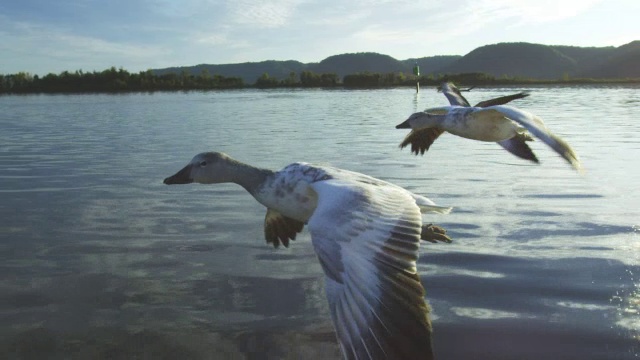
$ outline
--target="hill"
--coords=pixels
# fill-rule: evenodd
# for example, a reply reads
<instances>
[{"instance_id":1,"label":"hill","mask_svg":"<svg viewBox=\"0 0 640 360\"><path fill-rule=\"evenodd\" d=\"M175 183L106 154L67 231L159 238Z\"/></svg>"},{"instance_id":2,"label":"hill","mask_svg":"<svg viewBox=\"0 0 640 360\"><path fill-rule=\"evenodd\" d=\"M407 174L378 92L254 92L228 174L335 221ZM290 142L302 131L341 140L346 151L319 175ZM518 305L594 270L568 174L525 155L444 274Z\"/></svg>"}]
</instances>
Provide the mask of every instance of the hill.
<instances>
[{"instance_id":1,"label":"hill","mask_svg":"<svg viewBox=\"0 0 640 360\"><path fill-rule=\"evenodd\" d=\"M267 61L216 65L205 64L152 70L155 75L186 72L193 75L199 75L206 70L209 74L243 78L244 84L254 84L259 77L267 72L271 78L286 79L292 72L299 76L302 71L311 71L318 74L327 73L336 73L340 79L347 75L366 72L377 73L411 73L415 63L419 65L423 76L442 74L485 73L498 78L503 77L554 80L569 77L608 79L640 78L640 40L618 47L583 47L546 45L521 42L515 43L502 43L482 46L463 56L436 56L398 60L388 55L370 52L342 54L331 56L317 63L304 63L292 60L284 61L271 60Z\"/></svg>"},{"instance_id":2,"label":"hill","mask_svg":"<svg viewBox=\"0 0 640 360\"><path fill-rule=\"evenodd\" d=\"M556 79L566 72L570 72L576 68L576 60L569 57L551 46L525 43L503 43L483 46L474 50L443 69L443 72L452 74L478 72L490 74L496 76L523 77L541 79Z\"/></svg>"},{"instance_id":3,"label":"hill","mask_svg":"<svg viewBox=\"0 0 640 360\"><path fill-rule=\"evenodd\" d=\"M417 58L412 58L400 61L409 69L413 69L414 65L416 64L420 67L421 75L435 74L440 72L440 70L453 63L462 57L458 55L440 55L442 56L437 56Z\"/></svg>"},{"instance_id":4,"label":"hill","mask_svg":"<svg viewBox=\"0 0 640 360\"><path fill-rule=\"evenodd\" d=\"M635 41L628 44L613 49L603 61L581 71L578 75L595 78L640 78L640 41Z\"/></svg>"},{"instance_id":5,"label":"hill","mask_svg":"<svg viewBox=\"0 0 640 360\"><path fill-rule=\"evenodd\" d=\"M555 46L526 43L504 43L489 45L478 48L442 69L443 72L452 74L459 73L482 72L498 77L502 76L541 79L560 79L566 76L584 78L609 79L640 78L640 41L635 41L619 47L589 47Z\"/></svg>"},{"instance_id":6,"label":"hill","mask_svg":"<svg viewBox=\"0 0 640 360\"><path fill-rule=\"evenodd\" d=\"M361 53L351 53L331 56L314 65L309 66L309 70L318 73L335 73L341 78L346 75L367 72L377 73L400 72L410 72L412 67L408 67L403 63L390 56L371 52L363 52Z\"/></svg>"},{"instance_id":7,"label":"hill","mask_svg":"<svg viewBox=\"0 0 640 360\"><path fill-rule=\"evenodd\" d=\"M179 74L183 72L194 75L200 75L205 70L212 75L216 74L228 77L241 77L245 84L253 84L262 74L266 73L271 77L282 79L288 78L290 73L294 72L298 75L303 71L311 71L318 74L327 73L336 73L341 79L346 75L365 72L378 73L400 72L411 73L416 61L421 68L422 74L435 73L443 67L460 58L460 56L438 56L404 60L400 61L390 56L371 52L350 53L331 56L317 63L310 63L306 64L296 61L280 61L272 60L260 62L250 62L235 64L223 64L219 65L203 64L192 66L163 68L152 70L155 75L173 74Z\"/></svg>"}]
</instances>

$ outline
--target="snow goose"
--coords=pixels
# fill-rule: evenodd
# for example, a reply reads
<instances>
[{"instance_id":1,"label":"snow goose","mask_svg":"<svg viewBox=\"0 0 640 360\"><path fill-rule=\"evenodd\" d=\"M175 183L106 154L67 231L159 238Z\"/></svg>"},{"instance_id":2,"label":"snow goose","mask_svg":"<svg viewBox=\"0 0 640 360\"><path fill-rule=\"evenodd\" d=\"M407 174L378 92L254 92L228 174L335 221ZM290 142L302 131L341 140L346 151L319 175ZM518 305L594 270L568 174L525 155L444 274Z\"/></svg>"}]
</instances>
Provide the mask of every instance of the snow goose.
<instances>
[{"instance_id":1,"label":"snow goose","mask_svg":"<svg viewBox=\"0 0 640 360\"><path fill-rule=\"evenodd\" d=\"M335 330L345 359L432 359L430 312L416 267L420 240L449 241L442 229L422 224L421 212L448 213L452 208L439 206L425 197L414 194L398 186L363 174L326 166L316 166L305 163L294 163L276 172L251 166L235 160L223 153L209 152L196 155L182 170L164 180L164 184L185 184L194 182L205 184L232 182L244 187L257 201L268 208L264 225L267 242L288 244L306 223L311 234L312 244L325 274L325 289Z\"/></svg>"},{"instance_id":2,"label":"snow goose","mask_svg":"<svg viewBox=\"0 0 640 360\"><path fill-rule=\"evenodd\" d=\"M445 130L439 127L427 127L415 130L413 130L407 135L400 145L402 149L411 143L411 152L417 154L423 154L429 149L432 144ZM508 151L517 156L538 163L538 159L526 143L526 141L532 141L533 139L523 128L517 135L511 138L496 142ZM437 90L442 91L449 101L450 105L470 107L470 103L464 97L461 92L453 83L445 82ZM523 92L482 101L476 104L475 107L486 107L496 105L503 105L511 101L529 96L529 94ZM425 110L437 112L437 108Z\"/></svg>"},{"instance_id":3,"label":"snow goose","mask_svg":"<svg viewBox=\"0 0 640 360\"><path fill-rule=\"evenodd\" d=\"M395 127L412 129L400 145L401 149L411 143L413 152L424 154L435 140L445 131L466 138L482 141L496 142L511 153L522 158L538 163L538 159L526 143L533 139L526 131L537 137L549 146L571 164L576 170L581 171L581 166L578 156L568 143L548 130L542 120L534 114L505 104L512 100L528 96L526 93L522 93L506 96L484 101L472 107L456 88L451 84L445 83L442 87L443 92L452 105L433 108L412 114L407 120Z\"/></svg>"}]
</instances>

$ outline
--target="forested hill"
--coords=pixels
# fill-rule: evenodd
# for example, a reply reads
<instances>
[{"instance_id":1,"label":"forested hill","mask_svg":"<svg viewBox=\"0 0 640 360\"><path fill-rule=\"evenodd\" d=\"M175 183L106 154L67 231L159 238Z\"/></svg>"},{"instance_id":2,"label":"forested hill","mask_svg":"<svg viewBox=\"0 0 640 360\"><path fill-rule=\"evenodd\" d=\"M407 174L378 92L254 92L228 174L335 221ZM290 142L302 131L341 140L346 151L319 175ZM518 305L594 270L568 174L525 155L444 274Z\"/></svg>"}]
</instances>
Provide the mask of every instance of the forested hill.
<instances>
[{"instance_id":1,"label":"forested hill","mask_svg":"<svg viewBox=\"0 0 640 360\"><path fill-rule=\"evenodd\" d=\"M577 76L600 78L640 78L640 41L635 41L628 44L615 48L611 53L606 55L606 60L595 64L578 72Z\"/></svg>"},{"instance_id":2,"label":"forested hill","mask_svg":"<svg viewBox=\"0 0 640 360\"><path fill-rule=\"evenodd\" d=\"M459 73L478 72L490 74L496 77L502 76L541 79L559 79L565 77L598 78L640 78L640 41L636 41L619 47L586 47L554 46L526 43L503 43L484 46L476 49L458 60L447 65L439 70L443 73Z\"/></svg>"},{"instance_id":3,"label":"forested hill","mask_svg":"<svg viewBox=\"0 0 640 360\"><path fill-rule=\"evenodd\" d=\"M365 72L382 73L401 72L409 74L416 62L420 67L422 75L473 73L485 73L497 77L503 77L535 79L559 79L572 77L603 79L640 78L640 40L618 47L580 47L547 45L527 43L504 43L482 46L463 56L439 56L400 60L387 55L375 53L366 53L344 54L331 56L317 63L302 63L298 61L269 61L235 64L210 65L208 64L152 70L156 75L185 72L195 75L201 75L205 69L208 74L242 78L246 84L255 83L257 78L266 73L272 78L283 79L290 77L292 73L299 74L303 71L310 71L316 73L335 73L341 78L346 75Z\"/></svg>"},{"instance_id":4,"label":"forested hill","mask_svg":"<svg viewBox=\"0 0 640 360\"><path fill-rule=\"evenodd\" d=\"M450 64L462 56L436 56L402 60L398 60L390 56L371 52L363 53L351 53L331 56L318 63L303 63L291 60L285 61L277 61L273 60L260 62L251 62L236 64L202 64L194 66L163 68L152 70L155 75L162 75L171 73L178 74L185 72L192 75L201 75L204 71L211 75L217 74L227 77L240 77L247 84L254 84L257 78L266 73L269 77L282 80L290 77L292 73L299 74L303 71L310 71L318 74L327 73L333 73L342 78L347 75L366 72L375 73L383 73L402 72L407 74L411 73L416 62L422 70L422 74L436 74L438 69Z\"/></svg>"}]
</instances>

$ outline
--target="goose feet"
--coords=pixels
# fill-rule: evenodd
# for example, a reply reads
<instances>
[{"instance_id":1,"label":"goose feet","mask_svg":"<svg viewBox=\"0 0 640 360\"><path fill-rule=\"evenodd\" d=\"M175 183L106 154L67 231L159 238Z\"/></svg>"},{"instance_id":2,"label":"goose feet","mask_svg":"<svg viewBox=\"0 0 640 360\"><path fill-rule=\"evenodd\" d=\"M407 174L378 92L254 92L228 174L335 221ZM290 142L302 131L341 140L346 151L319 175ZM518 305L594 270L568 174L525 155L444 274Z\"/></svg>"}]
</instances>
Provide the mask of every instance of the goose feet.
<instances>
[{"instance_id":1,"label":"goose feet","mask_svg":"<svg viewBox=\"0 0 640 360\"><path fill-rule=\"evenodd\" d=\"M421 239L429 242L436 243L439 241L447 243L451 243L452 239L446 235L446 230L443 228L432 224L422 225Z\"/></svg>"}]
</instances>

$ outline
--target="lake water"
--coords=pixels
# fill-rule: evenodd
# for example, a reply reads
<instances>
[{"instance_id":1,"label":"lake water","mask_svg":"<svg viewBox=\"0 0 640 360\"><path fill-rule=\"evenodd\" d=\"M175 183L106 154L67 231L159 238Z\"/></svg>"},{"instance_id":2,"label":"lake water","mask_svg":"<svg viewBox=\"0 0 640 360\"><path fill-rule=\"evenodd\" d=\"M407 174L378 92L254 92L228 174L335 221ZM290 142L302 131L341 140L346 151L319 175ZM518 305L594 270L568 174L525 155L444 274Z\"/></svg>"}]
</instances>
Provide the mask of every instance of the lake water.
<instances>
[{"instance_id":1,"label":"lake water","mask_svg":"<svg viewBox=\"0 0 640 360\"><path fill-rule=\"evenodd\" d=\"M587 172L581 176L540 141L531 144L542 164L531 164L504 151L497 144L475 142L444 134L425 156L417 157L397 147L407 131L393 128L415 110L448 104L434 89L400 89L355 91L299 90L239 91L102 95L42 95L0 96L0 358L17 359L131 358L146 359L322 359L339 357L323 289L323 276L306 231L287 249L266 246L261 229L265 210L236 184L165 186L161 181L185 165L197 153L208 150L223 151L243 161L275 170L295 161L323 163L361 172L395 183L455 209L450 215L426 215L424 220L445 226L454 244L423 244L419 268L433 312L434 346L438 359L636 359L640 357L640 121L640 86L478 88L465 94L471 103L527 89L532 95L513 104L541 116L551 130L565 138L579 154Z\"/></svg>"}]
</instances>

